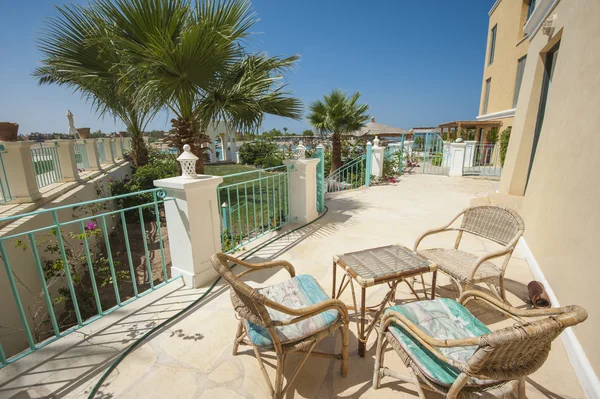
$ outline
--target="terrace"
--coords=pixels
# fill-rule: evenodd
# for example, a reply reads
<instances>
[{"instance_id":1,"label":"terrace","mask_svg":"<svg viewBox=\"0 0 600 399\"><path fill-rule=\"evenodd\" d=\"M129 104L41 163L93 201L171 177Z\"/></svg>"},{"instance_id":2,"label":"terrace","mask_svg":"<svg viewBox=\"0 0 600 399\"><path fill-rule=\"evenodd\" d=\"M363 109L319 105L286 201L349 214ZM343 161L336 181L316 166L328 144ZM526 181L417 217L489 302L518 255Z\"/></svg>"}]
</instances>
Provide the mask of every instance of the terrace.
<instances>
[{"instance_id":1,"label":"terrace","mask_svg":"<svg viewBox=\"0 0 600 399\"><path fill-rule=\"evenodd\" d=\"M286 259L294 265L298 274L311 274L329 292L332 280L331 258L335 254L393 243L401 243L410 247L422 231L444 224L475 198L495 189L498 182L471 178L457 178L420 174L406 174L395 184L335 193L326 200L328 211L321 219L262 248L248 260L255 261ZM266 398L269 393L252 351L242 347L236 357L231 354L237 322L230 302L227 285L220 281L210 293L189 310L161 328L129 353L111 373L97 393L96 398L221 398ZM178 313L203 295L209 287L192 288L184 285L182 278L176 277L169 283L51 343L0 370L0 398L87 397L98 380L118 356L146 332ZM384 378L380 390L371 389L375 335L370 336L365 359L357 355L356 325L351 323L349 374L347 378L341 378L336 361L310 357L286 397L307 398L389 398L418 397L414 385ZM584 397L561 341L557 339L545 365L527 379L527 397L534 398ZM518 246L507 268L508 301L517 307L526 308L526 284L534 278ZM472 312L493 329L512 323L501 314L474 308ZM252 274L251 286L269 285L286 279L285 271ZM236 256L257 247L267 239L281 235L299 226L292 222L240 249ZM464 241L465 248L477 254L490 249L487 244L475 237ZM438 296L455 297L456 293L446 278L438 279ZM319 343L319 350L331 351L340 345L338 334ZM454 234L431 239L426 245L453 245ZM414 298L405 287L398 290L397 303L413 302ZM400 371L405 369L398 357L390 353L386 365ZM286 375L288 379L302 356L289 356ZM370 302L381 299L383 290L368 290ZM270 377L274 375L273 358L266 356L266 367ZM348 304L352 300L347 291L341 298Z\"/></svg>"}]
</instances>

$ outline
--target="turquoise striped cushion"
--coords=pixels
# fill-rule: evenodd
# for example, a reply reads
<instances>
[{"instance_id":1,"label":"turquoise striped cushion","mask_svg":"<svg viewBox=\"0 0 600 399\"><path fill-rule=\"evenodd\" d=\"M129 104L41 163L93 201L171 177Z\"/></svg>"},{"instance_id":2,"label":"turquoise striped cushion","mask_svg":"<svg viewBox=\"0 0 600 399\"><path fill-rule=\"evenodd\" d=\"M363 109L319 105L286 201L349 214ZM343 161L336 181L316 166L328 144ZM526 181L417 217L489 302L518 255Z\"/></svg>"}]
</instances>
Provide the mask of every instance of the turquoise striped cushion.
<instances>
[{"instance_id":1,"label":"turquoise striped cushion","mask_svg":"<svg viewBox=\"0 0 600 399\"><path fill-rule=\"evenodd\" d=\"M257 290L271 300L293 309L301 309L330 299L313 277L309 275L300 275L287 281ZM340 313L336 310L328 310L317 315L291 325L276 327L276 331L281 343L285 343L300 340L326 328L337 321ZM261 326L246 321L250 340L257 346L264 347L273 345L271 338L267 330ZM267 307L268 312L272 320L283 321L291 319L294 317Z\"/></svg>"}]
</instances>

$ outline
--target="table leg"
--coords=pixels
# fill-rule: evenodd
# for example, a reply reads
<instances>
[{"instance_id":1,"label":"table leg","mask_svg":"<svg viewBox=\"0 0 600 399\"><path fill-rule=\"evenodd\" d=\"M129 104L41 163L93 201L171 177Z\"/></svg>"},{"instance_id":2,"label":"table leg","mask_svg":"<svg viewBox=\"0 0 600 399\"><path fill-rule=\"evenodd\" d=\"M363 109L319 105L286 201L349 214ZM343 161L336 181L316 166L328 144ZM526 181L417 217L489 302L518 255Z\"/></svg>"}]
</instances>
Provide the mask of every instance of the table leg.
<instances>
[{"instance_id":1,"label":"table leg","mask_svg":"<svg viewBox=\"0 0 600 399\"><path fill-rule=\"evenodd\" d=\"M332 298L335 299L336 297L336 275L337 265L335 261L333 263L333 277L332 294Z\"/></svg>"},{"instance_id":2,"label":"table leg","mask_svg":"<svg viewBox=\"0 0 600 399\"><path fill-rule=\"evenodd\" d=\"M437 276L437 270L435 270L432 275L432 283L431 294L431 298L432 300L435 299L436 284Z\"/></svg>"},{"instance_id":3,"label":"table leg","mask_svg":"<svg viewBox=\"0 0 600 399\"><path fill-rule=\"evenodd\" d=\"M366 342L364 342L365 338L365 331L366 309L366 288L361 286L361 295L360 318L361 316L360 330L358 348L358 352L360 357L364 357L365 355Z\"/></svg>"}]
</instances>

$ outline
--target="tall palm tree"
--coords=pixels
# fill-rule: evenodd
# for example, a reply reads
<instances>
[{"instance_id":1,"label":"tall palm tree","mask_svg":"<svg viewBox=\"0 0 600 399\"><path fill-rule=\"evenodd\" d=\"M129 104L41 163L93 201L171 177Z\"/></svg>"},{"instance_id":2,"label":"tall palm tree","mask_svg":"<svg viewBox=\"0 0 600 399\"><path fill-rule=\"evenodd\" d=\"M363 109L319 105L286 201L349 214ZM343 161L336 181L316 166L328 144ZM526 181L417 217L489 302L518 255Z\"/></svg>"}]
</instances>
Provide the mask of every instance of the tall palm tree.
<instances>
[{"instance_id":1,"label":"tall palm tree","mask_svg":"<svg viewBox=\"0 0 600 399\"><path fill-rule=\"evenodd\" d=\"M153 117L158 108L149 103L137 104L135 100L135 92L141 81L141 75L134 79L128 79L124 65L128 55L114 45L107 35L108 29L107 20L92 9L76 5L57 6L57 14L47 20L47 28L38 42L38 46L44 57L41 62L42 66L36 69L33 74L38 80L39 84L56 84L72 88L90 102L97 113L102 116L111 115L125 124L132 138L132 157L134 165L141 166L148 163L148 151L143 138L143 130Z\"/></svg>"},{"instance_id":2,"label":"tall palm tree","mask_svg":"<svg viewBox=\"0 0 600 399\"><path fill-rule=\"evenodd\" d=\"M283 72L292 66L298 57L283 58L270 57L260 54L248 55L241 45L257 19L248 0L200 0L195 3L185 0L96 0L105 14L113 21L115 42L117 46L126 50L136 61L129 70L130 76L145 76L145 82L138 92L138 103L161 104L174 114L171 133L167 140L169 144L181 150L184 144L189 144L200 160L197 164L197 173L203 173L203 153L208 150L209 137L204 133L211 122L221 119L237 130L252 130L260 126L264 113L269 113L297 119L301 117L301 102L284 91L285 85L281 83Z\"/></svg>"},{"instance_id":3,"label":"tall palm tree","mask_svg":"<svg viewBox=\"0 0 600 399\"><path fill-rule=\"evenodd\" d=\"M323 100L319 100L312 102L309 106L310 112L308 116L309 123L322 134L331 134L332 148L332 157L331 172L342 166L341 149L341 140L342 134L356 131L363 127L368 118L368 104L358 104L360 93L356 92L352 96L348 96L339 89L333 89L329 95L324 95Z\"/></svg>"}]
</instances>

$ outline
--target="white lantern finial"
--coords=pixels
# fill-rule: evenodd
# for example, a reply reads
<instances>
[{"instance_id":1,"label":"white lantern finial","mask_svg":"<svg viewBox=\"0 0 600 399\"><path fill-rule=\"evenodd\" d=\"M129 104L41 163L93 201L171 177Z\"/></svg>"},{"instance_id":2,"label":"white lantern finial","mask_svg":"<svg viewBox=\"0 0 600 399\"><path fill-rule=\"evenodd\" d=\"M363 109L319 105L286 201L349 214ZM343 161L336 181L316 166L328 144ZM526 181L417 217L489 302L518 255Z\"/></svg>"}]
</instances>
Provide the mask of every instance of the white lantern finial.
<instances>
[{"instance_id":1,"label":"white lantern finial","mask_svg":"<svg viewBox=\"0 0 600 399\"><path fill-rule=\"evenodd\" d=\"M305 159L306 149L306 147L304 146L302 141L300 141L298 146L296 148L296 158L300 160Z\"/></svg>"},{"instance_id":2,"label":"white lantern finial","mask_svg":"<svg viewBox=\"0 0 600 399\"><path fill-rule=\"evenodd\" d=\"M194 179L198 177L196 173L196 162L199 158L190 151L191 149L190 145L186 144L183 147L183 151L181 155L177 159L181 166L182 172L182 176L180 177Z\"/></svg>"},{"instance_id":3,"label":"white lantern finial","mask_svg":"<svg viewBox=\"0 0 600 399\"><path fill-rule=\"evenodd\" d=\"M375 136L375 137L373 141L374 147L379 147L380 140L379 140L378 136Z\"/></svg>"}]
</instances>

